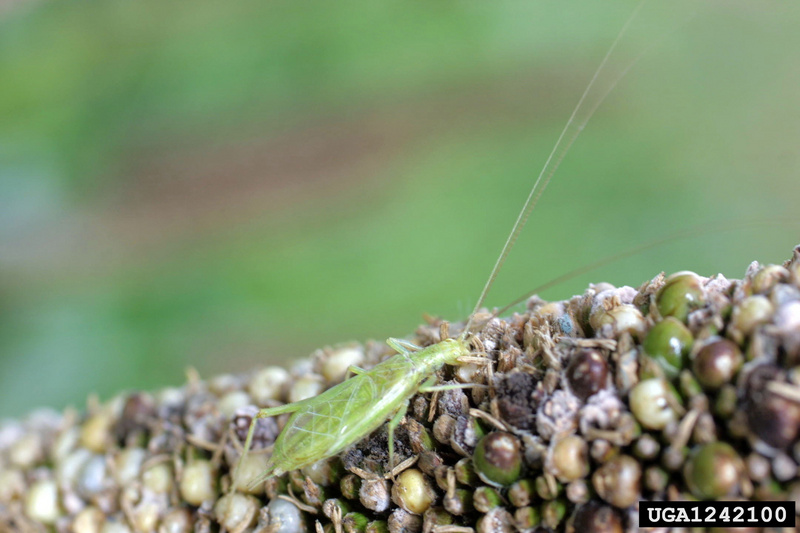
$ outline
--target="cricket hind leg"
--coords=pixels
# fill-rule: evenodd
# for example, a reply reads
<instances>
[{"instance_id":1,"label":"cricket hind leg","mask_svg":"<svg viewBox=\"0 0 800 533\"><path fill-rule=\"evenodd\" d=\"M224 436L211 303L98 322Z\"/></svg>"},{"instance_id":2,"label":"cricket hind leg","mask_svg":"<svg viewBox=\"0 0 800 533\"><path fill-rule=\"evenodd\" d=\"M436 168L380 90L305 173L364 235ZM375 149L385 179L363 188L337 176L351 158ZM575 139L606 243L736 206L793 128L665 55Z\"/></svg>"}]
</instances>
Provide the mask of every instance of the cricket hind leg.
<instances>
[{"instance_id":1,"label":"cricket hind leg","mask_svg":"<svg viewBox=\"0 0 800 533\"><path fill-rule=\"evenodd\" d=\"M259 419L273 417L281 414L295 412L304 406L305 400L276 407L260 409L252 419L250 424L248 430L242 453L235 467L232 475L231 488L230 493L235 493L239 485L239 474L242 465L246 460L252 445L255 429ZM265 480L271 473L273 469L271 467L264 476L258 476L261 481ZM257 479L255 483L260 482Z\"/></svg>"},{"instance_id":2,"label":"cricket hind leg","mask_svg":"<svg viewBox=\"0 0 800 533\"><path fill-rule=\"evenodd\" d=\"M388 423L387 431L388 435L389 471L393 472L395 464L394 455L394 434L396 429L405 416L408 408L408 401L406 401Z\"/></svg>"}]
</instances>

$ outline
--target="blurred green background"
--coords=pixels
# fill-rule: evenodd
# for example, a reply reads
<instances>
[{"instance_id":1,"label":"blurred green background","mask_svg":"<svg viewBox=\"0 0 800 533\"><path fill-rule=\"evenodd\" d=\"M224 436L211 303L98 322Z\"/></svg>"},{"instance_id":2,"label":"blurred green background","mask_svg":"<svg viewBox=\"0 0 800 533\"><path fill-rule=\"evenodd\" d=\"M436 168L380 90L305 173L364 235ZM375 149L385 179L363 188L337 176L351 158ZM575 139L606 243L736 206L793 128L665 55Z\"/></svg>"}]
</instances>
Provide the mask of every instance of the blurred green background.
<instances>
[{"instance_id":1,"label":"blurred green background","mask_svg":"<svg viewBox=\"0 0 800 533\"><path fill-rule=\"evenodd\" d=\"M597 64L633 8L635 2L232 2L143 0L95 2L11 1L0 12L0 415L17 416L37 406L81 405L92 391L104 398L119 390L181 384L190 364L204 376L299 358L328 343L410 334L425 312L456 320L467 315L531 184ZM562 272L682 228L747 219L774 219L776 224L671 244L581 277L543 294L550 299L567 297L593 281L638 284L665 269L741 276L750 261L783 262L800 239L791 217L800 198L800 31L800 7L794 2L713 3L694 15L670 2L647 7L610 66L653 46L603 105L572 149L520 240L487 303L499 306Z\"/></svg>"}]
</instances>

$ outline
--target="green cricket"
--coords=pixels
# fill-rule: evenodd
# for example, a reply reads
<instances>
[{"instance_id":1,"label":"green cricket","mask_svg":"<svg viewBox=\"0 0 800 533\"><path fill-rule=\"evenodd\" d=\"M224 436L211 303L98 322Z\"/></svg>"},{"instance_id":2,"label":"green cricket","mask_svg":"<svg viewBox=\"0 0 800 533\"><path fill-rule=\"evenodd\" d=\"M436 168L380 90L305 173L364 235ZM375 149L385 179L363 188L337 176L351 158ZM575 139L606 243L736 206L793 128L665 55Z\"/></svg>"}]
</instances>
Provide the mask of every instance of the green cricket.
<instances>
[{"instance_id":1,"label":"green cricket","mask_svg":"<svg viewBox=\"0 0 800 533\"><path fill-rule=\"evenodd\" d=\"M475 318L507 256L541 195L570 147L600 104L638 59L642 53L609 79L599 90L593 91L617 45L646 1L642 0L632 13L614 40L584 91L534 183L462 333L456 338L446 338L424 349L403 340L391 338L386 343L398 353L369 370L349 367L353 376L315 397L277 407L260 409L250 424L242 455L233 474L232 491L238 488L238 472L250 449L258 419L293 413L275 442L265 470L252 485L334 456L368 436L388 421L389 470L395 467L393 433L404 417L410 399L417 393L466 386L462 385L436 386L436 373L446 365L457 365L471 355L469 338Z\"/></svg>"}]
</instances>

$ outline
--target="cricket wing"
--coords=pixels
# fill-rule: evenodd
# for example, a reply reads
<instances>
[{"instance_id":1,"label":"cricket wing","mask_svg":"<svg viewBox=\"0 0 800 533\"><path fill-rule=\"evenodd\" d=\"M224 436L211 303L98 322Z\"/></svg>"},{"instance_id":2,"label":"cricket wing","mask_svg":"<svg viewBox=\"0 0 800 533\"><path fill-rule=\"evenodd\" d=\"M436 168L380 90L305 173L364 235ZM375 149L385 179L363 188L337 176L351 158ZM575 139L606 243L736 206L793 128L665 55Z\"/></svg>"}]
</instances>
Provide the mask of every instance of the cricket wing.
<instances>
[{"instance_id":1,"label":"cricket wing","mask_svg":"<svg viewBox=\"0 0 800 533\"><path fill-rule=\"evenodd\" d=\"M292 416L276 442L271 461L281 471L290 471L335 455L369 434L386 421L390 414L397 410L407 398L407 392L384 382L378 381L368 372L350 379L332 388L315 398Z\"/></svg>"}]
</instances>

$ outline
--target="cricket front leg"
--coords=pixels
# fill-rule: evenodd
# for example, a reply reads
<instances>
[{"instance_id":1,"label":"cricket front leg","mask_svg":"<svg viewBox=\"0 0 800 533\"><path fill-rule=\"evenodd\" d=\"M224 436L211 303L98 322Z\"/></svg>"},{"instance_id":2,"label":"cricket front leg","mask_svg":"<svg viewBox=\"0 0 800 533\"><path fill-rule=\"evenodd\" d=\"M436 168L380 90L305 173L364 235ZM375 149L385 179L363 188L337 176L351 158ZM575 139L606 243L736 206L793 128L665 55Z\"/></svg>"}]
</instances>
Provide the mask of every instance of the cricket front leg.
<instances>
[{"instance_id":1,"label":"cricket front leg","mask_svg":"<svg viewBox=\"0 0 800 533\"><path fill-rule=\"evenodd\" d=\"M248 455L251 447L255 429L259 419L273 417L281 414L295 412L304 405L304 401L302 401L271 408L266 408L259 410L257 414L253 417L249 426L242 454L237 463L233 473L230 493L234 493L237 489L239 485L239 472Z\"/></svg>"}]
</instances>

